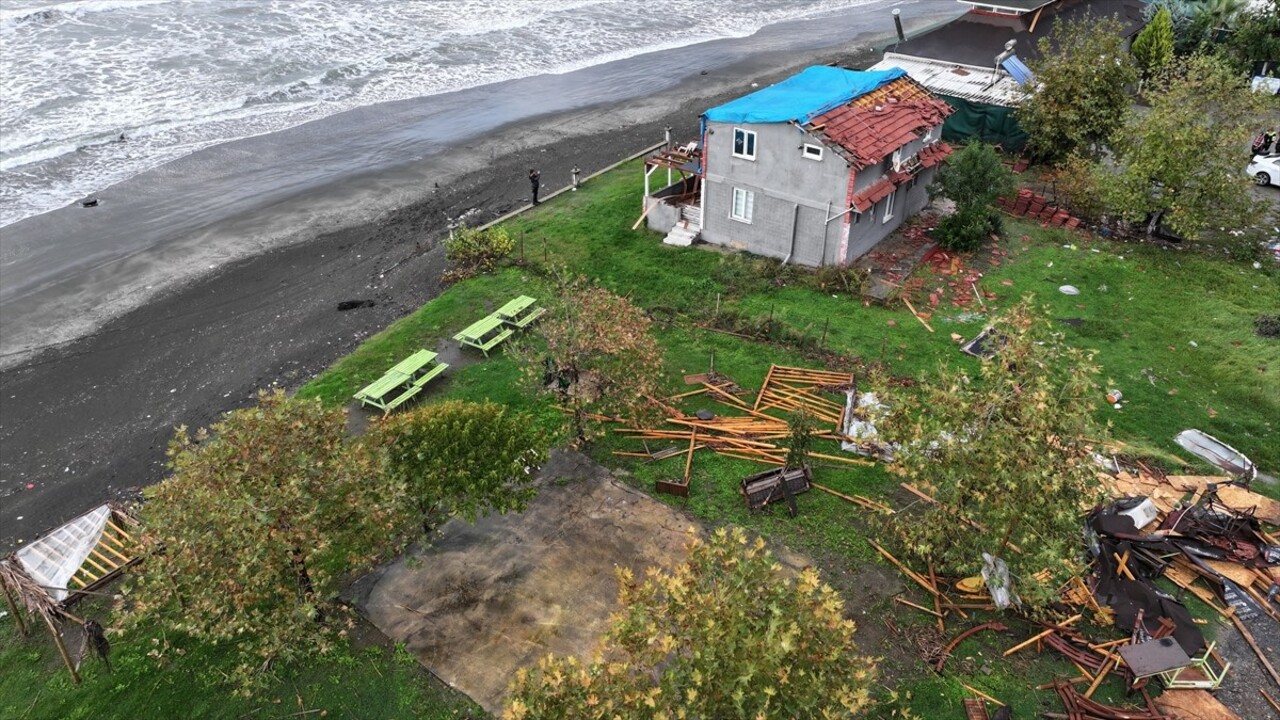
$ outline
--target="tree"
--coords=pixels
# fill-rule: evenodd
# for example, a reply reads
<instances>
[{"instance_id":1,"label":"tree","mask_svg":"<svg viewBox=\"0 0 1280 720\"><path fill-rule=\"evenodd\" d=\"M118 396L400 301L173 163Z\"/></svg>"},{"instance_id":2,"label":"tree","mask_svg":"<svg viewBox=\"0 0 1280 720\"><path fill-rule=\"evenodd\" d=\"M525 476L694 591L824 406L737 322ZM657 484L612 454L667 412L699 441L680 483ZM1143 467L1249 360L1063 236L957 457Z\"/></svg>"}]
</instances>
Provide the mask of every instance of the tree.
<instances>
[{"instance_id":1,"label":"tree","mask_svg":"<svg viewBox=\"0 0 1280 720\"><path fill-rule=\"evenodd\" d=\"M895 469L934 496L938 503L921 506L918 513L902 513L886 521L903 541L907 552L923 561L935 563L940 573L969 576L981 570L983 551L1005 560L1014 576L1015 590L1033 610L1055 599L1057 587L1080 568L1082 511L1094 498L1097 469L1090 453L1105 437L1090 413L1101 395L1094 380L1097 372L1091 354L1068 347L1026 298L993 324L994 357L983 361L975 375L945 365L937 378L919 383L917 393L901 396L886 420L880 433L896 444Z\"/></svg>"},{"instance_id":2,"label":"tree","mask_svg":"<svg viewBox=\"0 0 1280 720\"><path fill-rule=\"evenodd\" d=\"M1082 20L1058 23L1047 38L1041 38L1039 45L1041 59L1031 65L1036 79L1024 88L1029 94L1016 111L1016 118L1028 134L1033 152L1042 161L1057 162L1075 151L1096 154L1122 122L1129 100L1126 88L1137 80L1137 72L1129 54L1125 49L1122 27L1116 19L1087 17Z\"/></svg>"},{"instance_id":3,"label":"tree","mask_svg":"<svg viewBox=\"0 0 1280 720\"><path fill-rule=\"evenodd\" d=\"M847 718L867 705L875 671L874 660L859 656L853 641L855 623L843 616L843 600L809 567L793 578L776 563L759 538L750 543L742 529L718 530L707 544L694 543L687 561L669 572L651 568L638 586L627 568L619 570L621 608L606 636L604 652L588 664L573 658L544 658L533 671L519 670L503 716L509 720L560 718L598 719L621 717L678 718Z\"/></svg>"},{"instance_id":4,"label":"tree","mask_svg":"<svg viewBox=\"0 0 1280 720\"><path fill-rule=\"evenodd\" d=\"M975 249L992 234L1000 231L1000 216L993 206L996 199L1012 192L1015 186L1012 172L1003 165L999 155L993 147L981 142L972 142L949 158L938 174L938 186L943 195L955 202L956 211L941 221L935 235L945 249L966 251Z\"/></svg>"},{"instance_id":5,"label":"tree","mask_svg":"<svg viewBox=\"0 0 1280 720\"><path fill-rule=\"evenodd\" d=\"M1250 71L1255 62L1271 61L1273 74L1280 71L1275 64L1280 58L1280 0L1269 0L1260 7L1246 8L1237 18L1234 32L1226 40L1222 50L1224 55L1238 71L1245 72Z\"/></svg>"},{"instance_id":6,"label":"tree","mask_svg":"<svg viewBox=\"0 0 1280 720\"><path fill-rule=\"evenodd\" d=\"M384 473L427 532L439 519L456 514L470 522L489 512L521 511L534 494L534 472L547 459L548 439L530 416L490 402L475 403L454 400L437 403L393 416L373 427L366 440L382 454Z\"/></svg>"},{"instance_id":7,"label":"tree","mask_svg":"<svg viewBox=\"0 0 1280 720\"><path fill-rule=\"evenodd\" d=\"M572 430L578 443L590 440L592 415L616 415L635 421L652 414L651 398L658 395L663 364L661 348L649 331L651 322L642 310L625 298L580 279L562 282L561 299L539 326L546 343L546 361L538 364L546 369L538 376L544 386L552 386L571 415Z\"/></svg>"},{"instance_id":8,"label":"tree","mask_svg":"<svg viewBox=\"0 0 1280 720\"><path fill-rule=\"evenodd\" d=\"M815 419L811 413L802 408L792 414L788 422L788 435L784 443L786 451L785 467L789 469L800 468L807 464L809 453L817 427Z\"/></svg>"},{"instance_id":9,"label":"tree","mask_svg":"<svg viewBox=\"0 0 1280 720\"><path fill-rule=\"evenodd\" d=\"M1154 81L1148 97L1152 108L1144 114L1131 111L1112 144L1115 163L1098 166L1099 180L1111 208L1133 222L1145 222L1148 234L1163 224L1185 237L1194 238L1211 225L1224 224L1237 228L1249 225L1259 210L1247 187L1249 180L1243 172L1244 151L1268 99L1248 90L1245 80L1218 58L1202 54L1174 63Z\"/></svg>"},{"instance_id":10,"label":"tree","mask_svg":"<svg viewBox=\"0 0 1280 720\"><path fill-rule=\"evenodd\" d=\"M447 259L457 264L464 274L491 272L498 262L510 254L516 245L506 229L500 226L484 229L479 229L462 226L453 231L443 242Z\"/></svg>"},{"instance_id":11,"label":"tree","mask_svg":"<svg viewBox=\"0 0 1280 720\"><path fill-rule=\"evenodd\" d=\"M1154 16L1138 35L1132 46L1131 51L1144 78L1149 78L1161 70L1172 60L1174 39L1172 16L1168 7L1160 7Z\"/></svg>"},{"instance_id":12,"label":"tree","mask_svg":"<svg viewBox=\"0 0 1280 720\"><path fill-rule=\"evenodd\" d=\"M146 560L138 566L128 591L133 620L157 620L163 628L217 643L233 643L240 659L233 679L247 686L259 668L315 651L328 652L334 639L325 608L337 594L337 574L368 563L398 530L400 521L366 455L348 451L344 411L324 409L318 401L294 400L277 391L259 393L257 406L239 410L194 435L180 427L168 450L170 477L146 491L147 500L142 509L141 551Z\"/></svg>"}]
</instances>

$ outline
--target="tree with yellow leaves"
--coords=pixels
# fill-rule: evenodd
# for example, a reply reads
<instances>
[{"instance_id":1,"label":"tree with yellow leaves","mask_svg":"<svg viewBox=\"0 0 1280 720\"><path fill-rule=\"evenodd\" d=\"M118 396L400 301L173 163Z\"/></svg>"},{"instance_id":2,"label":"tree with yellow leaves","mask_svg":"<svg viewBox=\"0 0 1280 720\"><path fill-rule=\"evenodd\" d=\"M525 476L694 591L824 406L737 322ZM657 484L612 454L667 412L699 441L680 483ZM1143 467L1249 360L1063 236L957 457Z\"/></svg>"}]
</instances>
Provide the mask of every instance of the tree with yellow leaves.
<instances>
[{"instance_id":1,"label":"tree with yellow leaves","mask_svg":"<svg viewBox=\"0 0 1280 720\"><path fill-rule=\"evenodd\" d=\"M672 718L846 718L866 707L876 672L875 660L858 655L853 639L856 624L844 616L843 599L810 567L794 575L778 564L761 539L749 540L742 529L718 530L707 543L694 541L688 560L672 570L650 569L639 584L628 569L619 569L621 611L614 616L600 653L592 662L548 656L532 669L519 671L503 716L509 720L556 718L600 719L620 717Z\"/></svg>"}]
</instances>

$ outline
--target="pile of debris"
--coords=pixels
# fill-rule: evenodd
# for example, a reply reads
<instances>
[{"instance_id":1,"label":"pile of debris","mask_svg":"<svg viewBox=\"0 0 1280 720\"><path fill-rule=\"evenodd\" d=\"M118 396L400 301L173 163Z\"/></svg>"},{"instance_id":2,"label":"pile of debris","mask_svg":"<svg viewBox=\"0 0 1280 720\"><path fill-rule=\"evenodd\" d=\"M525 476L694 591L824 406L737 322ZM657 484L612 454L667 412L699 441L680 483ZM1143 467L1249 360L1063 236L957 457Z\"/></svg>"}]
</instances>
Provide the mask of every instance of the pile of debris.
<instances>
[{"instance_id":1,"label":"pile of debris","mask_svg":"<svg viewBox=\"0 0 1280 720\"><path fill-rule=\"evenodd\" d=\"M1047 199L1035 193L1029 189L1022 188L1014 198L999 198L997 202L1003 210L1016 217L1028 217L1039 220L1043 225L1053 227L1063 227L1074 229L1080 226L1082 221L1078 218L1071 215L1067 209L1052 205Z\"/></svg>"},{"instance_id":2,"label":"pile of debris","mask_svg":"<svg viewBox=\"0 0 1280 720\"><path fill-rule=\"evenodd\" d=\"M742 398L749 393L730 379L711 373L685 377L686 381L703 387L656 402L669 414L662 427L643 428L623 427L614 430L644 443L644 452L617 451L613 454L654 461L681 455L686 459L683 477L656 481L655 491L687 497L694 453L704 448L721 455L786 469L786 449L782 442L789 436L790 425L780 414L804 411L817 421L820 429L811 435L815 438L843 441L848 439L841 433L846 405L828 396L843 396L855 386L853 373L772 365L753 403ZM744 479L741 489L748 506L753 511L784 499L794 508L787 495L815 488L879 512L891 512L888 506L866 497L846 495L812 482L807 470L798 477L770 471ZM732 408L732 414L718 415L704 408L690 415L672 406L670 402L702 395ZM808 459L851 465L873 465L869 460L809 451ZM649 440L681 442L679 446L649 449Z\"/></svg>"}]
</instances>

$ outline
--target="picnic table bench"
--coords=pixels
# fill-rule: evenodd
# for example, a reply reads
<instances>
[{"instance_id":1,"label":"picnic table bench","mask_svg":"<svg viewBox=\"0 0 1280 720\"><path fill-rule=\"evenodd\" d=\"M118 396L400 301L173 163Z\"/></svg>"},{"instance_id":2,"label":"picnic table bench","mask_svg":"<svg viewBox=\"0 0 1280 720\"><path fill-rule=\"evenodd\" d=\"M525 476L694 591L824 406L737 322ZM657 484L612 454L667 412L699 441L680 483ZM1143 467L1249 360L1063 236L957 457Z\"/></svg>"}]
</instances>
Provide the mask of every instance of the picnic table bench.
<instances>
[{"instance_id":1,"label":"picnic table bench","mask_svg":"<svg viewBox=\"0 0 1280 720\"><path fill-rule=\"evenodd\" d=\"M463 344L479 349L487 356L489 351L507 339L514 333L514 329L505 327L503 319L495 312L476 322L464 329L454 336L454 339Z\"/></svg>"},{"instance_id":2,"label":"picnic table bench","mask_svg":"<svg viewBox=\"0 0 1280 720\"><path fill-rule=\"evenodd\" d=\"M430 381L444 372L448 365L436 360L438 354L424 349L417 352L398 363L377 380L357 392L354 397L363 404L381 409L384 413L388 413L421 392Z\"/></svg>"},{"instance_id":3,"label":"picnic table bench","mask_svg":"<svg viewBox=\"0 0 1280 720\"><path fill-rule=\"evenodd\" d=\"M535 299L531 297L522 295L510 301L494 313L506 324L518 328L525 328L546 312L545 308L534 307Z\"/></svg>"}]
</instances>

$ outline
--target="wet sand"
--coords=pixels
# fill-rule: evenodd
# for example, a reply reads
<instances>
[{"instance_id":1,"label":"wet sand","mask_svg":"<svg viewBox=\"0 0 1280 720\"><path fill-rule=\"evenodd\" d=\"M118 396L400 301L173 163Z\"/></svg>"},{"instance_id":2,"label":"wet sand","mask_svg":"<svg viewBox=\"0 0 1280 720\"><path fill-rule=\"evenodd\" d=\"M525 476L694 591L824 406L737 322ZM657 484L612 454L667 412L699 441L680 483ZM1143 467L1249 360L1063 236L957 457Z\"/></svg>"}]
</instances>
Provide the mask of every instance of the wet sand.
<instances>
[{"instance_id":1,"label":"wet sand","mask_svg":"<svg viewBox=\"0 0 1280 720\"><path fill-rule=\"evenodd\" d=\"M673 90L630 101L537 118L505 127L413 167L417 183L440 182L420 199L349 227L326 233L326 220L306 228L315 238L277 247L222 265L202 277L163 292L80 339L55 346L0 373L0 545L8 549L106 500L127 497L164 476L165 447L176 425L206 426L228 411L249 404L258 389L277 385L294 389L384 327L437 295L445 262L436 242L460 216L475 225L527 205L526 169L538 166L550 191L568 184L573 164L589 174L662 141L665 126L679 143L695 137L701 111L780 79L807 65L835 62L857 68L873 62L878 53L867 53L868 38L840 49L807 53L773 52L687 80ZM376 193L379 180L355 181L324 189L324 193ZM376 306L337 312L339 301L374 300ZM313 196L279 201L283 204L316 202ZM184 252L180 242L170 252Z\"/></svg>"}]
</instances>

